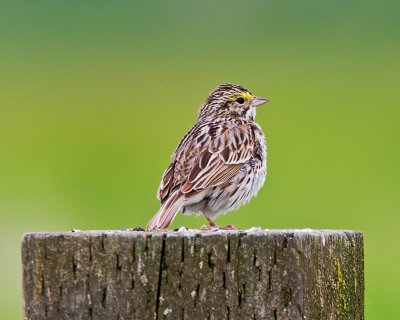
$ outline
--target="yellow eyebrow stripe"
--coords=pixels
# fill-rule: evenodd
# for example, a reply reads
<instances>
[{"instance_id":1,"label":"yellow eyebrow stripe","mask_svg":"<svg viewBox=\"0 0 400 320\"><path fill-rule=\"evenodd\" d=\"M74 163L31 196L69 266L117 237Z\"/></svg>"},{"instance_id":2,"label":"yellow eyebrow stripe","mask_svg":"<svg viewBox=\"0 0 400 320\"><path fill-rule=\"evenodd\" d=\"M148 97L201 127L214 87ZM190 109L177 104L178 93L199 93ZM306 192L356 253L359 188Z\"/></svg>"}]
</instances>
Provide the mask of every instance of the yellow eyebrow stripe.
<instances>
[{"instance_id":1,"label":"yellow eyebrow stripe","mask_svg":"<svg viewBox=\"0 0 400 320\"><path fill-rule=\"evenodd\" d=\"M239 93L235 95L231 98L231 101L235 101L237 98L241 97L245 99L245 100L252 101L254 100L254 98L250 93L244 92L240 92L242 93Z\"/></svg>"}]
</instances>

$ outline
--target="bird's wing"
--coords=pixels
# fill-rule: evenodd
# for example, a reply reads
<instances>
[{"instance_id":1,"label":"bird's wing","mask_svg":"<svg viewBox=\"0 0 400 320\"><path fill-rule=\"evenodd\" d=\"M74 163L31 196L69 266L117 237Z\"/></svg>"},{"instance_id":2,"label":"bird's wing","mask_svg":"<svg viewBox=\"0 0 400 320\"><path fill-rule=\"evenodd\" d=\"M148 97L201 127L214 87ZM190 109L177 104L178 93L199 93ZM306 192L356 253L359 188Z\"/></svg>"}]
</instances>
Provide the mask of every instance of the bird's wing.
<instances>
[{"instance_id":1,"label":"bird's wing","mask_svg":"<svg viewBox=\"0 0 400 320\"><path fill-rule=\"evenodd\" d=\"M252 129L245 125L239 125L229 128L222 124L206 124L202 125L197 125L190 130L182 140L178 146L172 157L172 161L164 173L157 194L158 199L163 204L174 191L178 189L187 196L190 194L200 192L205 189L220 185L228 181L238 173L245 163L254 156L254 133Z\"/></svg>"},{"instance_id":2,"label":"bird's wing","mask_svg":"<svg viewBox=\"0 0 400 320\"><path fill-rule=\"evenodd\" d=\"M185 200L202 191L222 184L229 181L239 172L245 163L254 157L254 133L252 129L244 125L240 125L230 128L220 124L208 124L202 126L196 125L181 141L173 155L171 163L164 173L162 179L157 195L161 202L160 209L147 226L147 230L152 230L158 228L167 228L183 205Z\"/></svg>"},{"instance_id":3,"label":"bird's wing","mask_svg":"<svg viewBox=\"0 0 400 320\"><path fill-rule=\"evenodd\" d=\"M174 182L173 177L174 179L175 162L173 161L168 167L163 174L161 182L157 192L157 198L163 203L168 196L170 192L174 185Z\"/></svg>"},{"instance_id":4,"label":"bird's wing","mask_svg":"<svg viewBox=\"0 0 400 320\"><path fill-rule=\"evenodd\" d=\"M226 128L222 127L217 129L215 135L210 135L206 144L198 156L185 180L181 185L181 192L188 196L193 192L197 193L209 188L215 187L228 181L236 175L247 161L253 157L254 153L254 134L250 127L243 125L238 125L231 128Z\"/></svg>"},{"instance_id":5,"label":"bird's wing","mask_svg":"<svg viewBox=\"0 0 400 320\"><path fill-rule=\"evenodd\" d=\"M157 192L157 197L160 201L162 205L168 198L179 186L182 181L185 174L187 175L190 169L191 163L197 156L198 150L195 146L195 141L193 138L201 133L205 129L197 124L190 129L182 139L178 145L171 158L171 163L164 172L161 181L160 185Z\"/></svg>"}]
</instances>

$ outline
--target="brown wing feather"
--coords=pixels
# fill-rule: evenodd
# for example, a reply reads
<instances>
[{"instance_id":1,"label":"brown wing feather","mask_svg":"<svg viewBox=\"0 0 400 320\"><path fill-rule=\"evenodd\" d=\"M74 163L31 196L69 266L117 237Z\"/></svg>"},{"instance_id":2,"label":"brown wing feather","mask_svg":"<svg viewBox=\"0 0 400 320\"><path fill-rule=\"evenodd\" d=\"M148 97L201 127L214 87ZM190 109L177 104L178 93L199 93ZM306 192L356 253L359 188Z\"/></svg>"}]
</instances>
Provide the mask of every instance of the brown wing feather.
<instances>
[{"instance_id":1,"label":"brown wing feather","mask_svg":"<svg viewBox=\"0 0 400 320\"><path fill-rule=\"evenodd\" d=\"M196 124L183 138L178 145L172 156L171 164L167 168L164 173L159 187L157 193L157 197L162 204L168 199L175 190L180 188L180 187L187 179L192 170L197 163L205 144L207 144L209 138L207 134L208 126ZM212 156L206 152L202 157L201 166L206 166L209 161L208 156Z\"/></svg>"},{"instance_id":2,"label":"brown wing feather","mask_svg":"<svg viewBox=\"0 0 400 320\"><path fill-rule=\"evenodd\" d=\"M236 175L247 161L251 159L254 153L254 148L250 138L252 133L245 127L240 125L225 131L221 134L214 138L210 137L208 149L206 147L197 160L184 184L181 187L181 191L186 194L195 191L199 191L219 185L228 181Z\"/></svg>"},{"instance_id":3,"label":"brown wing feather","mask_svg":"<svg viewBox=\"0 0 400 320\"><path fill-rule=\"evenodd\" d=\"M182 139L172 157L172 161L170 165L164 173L158 192L158 196L162 204L166 201L175 190L180 189L182 193L187 195L200 192L205 189L219 185L228 181L237 174L245 163L253 157L254 149L252 138L253 133L248 126L238 125L229 128L224 124L213 124L213 135L208 131L209 123L201 126L196 126Z\"/></svg>"},{"instance_id":4,"label":"brown wing feather","mask_svg":"<svg viewBox=\"0 0 400 320\"><path fill-rule=\"evenodd\" d=\"M157 194L157 198L163 203L170 193L172 184L173 184L174 170L175 164L176 163L172 162L165 171L162 178Z\"/></svg>"}]
</instances>

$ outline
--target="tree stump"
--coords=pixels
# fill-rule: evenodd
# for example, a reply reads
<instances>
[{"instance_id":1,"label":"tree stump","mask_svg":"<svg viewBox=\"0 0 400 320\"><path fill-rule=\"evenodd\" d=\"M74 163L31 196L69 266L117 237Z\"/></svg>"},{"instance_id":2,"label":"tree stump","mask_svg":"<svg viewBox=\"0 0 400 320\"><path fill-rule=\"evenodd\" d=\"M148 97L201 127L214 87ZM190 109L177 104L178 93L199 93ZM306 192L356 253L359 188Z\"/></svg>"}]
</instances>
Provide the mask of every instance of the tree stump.
<instances>
[{"instance_id":1,"label":"tree stump","mask_svg":"<svg viewBox=\"0 0 400 320\"><path fill-rule=\"evenodd\" d=\"M354 231L320 230L265 230L255 228L245 231L184 231L172 232L95 231L56 233L32 233L23 235L22 247L24 305L25 319L269 319L274 320L319 319L364 319L363 233Z\"/></svg>"}]
</instances>

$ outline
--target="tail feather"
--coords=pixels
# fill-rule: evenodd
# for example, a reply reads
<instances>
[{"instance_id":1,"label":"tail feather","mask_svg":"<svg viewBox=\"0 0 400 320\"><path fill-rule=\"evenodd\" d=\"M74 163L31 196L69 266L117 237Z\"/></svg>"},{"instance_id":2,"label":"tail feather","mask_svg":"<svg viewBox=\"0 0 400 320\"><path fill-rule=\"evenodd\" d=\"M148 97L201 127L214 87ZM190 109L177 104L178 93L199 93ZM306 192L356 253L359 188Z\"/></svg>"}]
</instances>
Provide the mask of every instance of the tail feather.
<instances>
[{"instance_id":1,"label":"tail feather","mask_svg":"<svg viewBox=\"0 0 400 320\"><path fill-rule=\"evenodd\" d=\"M164 202L159 210L150 221L145 229L148 231L155 229L166 229L170 225L177 214L181 208L183 204L184 199L184 195L178 190L177 190Z\"/></svg>"}]
</instances>

